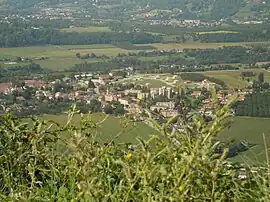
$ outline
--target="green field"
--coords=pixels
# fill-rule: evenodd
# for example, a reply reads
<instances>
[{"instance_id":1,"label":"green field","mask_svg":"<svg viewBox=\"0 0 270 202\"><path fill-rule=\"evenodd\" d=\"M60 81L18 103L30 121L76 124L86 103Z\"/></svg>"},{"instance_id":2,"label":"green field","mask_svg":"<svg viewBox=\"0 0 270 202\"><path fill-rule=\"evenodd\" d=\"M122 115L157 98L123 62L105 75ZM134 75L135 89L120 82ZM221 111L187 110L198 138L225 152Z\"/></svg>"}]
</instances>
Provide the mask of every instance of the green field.
<instances>
[{"instance_id":1,"label":"green field","mask_svg":"<svg viewBox=\"0 0 270 202\"><path fill-rule=\"evenodd\" d=\"M250 163L254 161L264 163L262 162L266 160L266 155L264 143L263 133L265 134L267 147L265 148L270 148L270 118L262 118L242 117L236 117L231 127L223 132L220 136L219 138L222 140L231 140L233 139L239 142L240 141L247 141L250 143L255 144L255 146L249 150L240 154L240 155L235 158L234 159L234 160L244 162L242 161ZM270 155L270 152L268 152L268 155Z\"/></svg>"},{"instance_id":2,"label":"green field","mask_svg":"<svg viewBox=\"0 0 270 202\"><path fill-rule=\"evenodd\" d=\"M124 83L122 82L129 82L134 83L140 85L147 85L152 88L160 88L164 86L168 86L167 85L164 81L157 79L152 78L146 79L148 78L143 78L139 79L138 77L135 78L122 80L118 82Z\"/></svg>"},{"instance_id":3,"label":"green field","mask_svg":"<svg viewBox=\"0 0 270 202\"><path fill-rule=\"evenodd\" d=\"M235 88L243 88L248 86L249 85L247 81L243 80L242 81L241 72L244 71L249 71L253 72L257 74L255 77L251 78L250 79L250 80L257 79L257 76L259 72L264 72L264 75L265 81L270 81L270 71L268 71L260 69L254 69L250 70L246 69L248 70L240 70L222 71L215 71L203 72L201 73L207 76L212 77L219 79L223 81L227 84L228 87Z\"/></svg>"},{"instance_id":4,"label":"green field","mask_svg":"<svg viewBox=\"0 0 270 202\"><path fill-rule=\"evenodd\" d=\"M160 50L164 50L179 49L193 49L198 48L202 49L213 48L219 48L225 46L245 46L257 44L270 44L270 41L265 41L267 42L239 42L221 43L201 43L197 42L191 43L185 43L181 44L175 43L167 43L161 44L163 43L149 44L149 45L153 46Z\"/></svg>"},{"instance_id":5,"label":"green field","mask_svg":"<svg viewBox=\"0 0 270 202\"><path fill-rule=\"evenodd\" d=\"M109 115L106 119L106 115L102 113L91 114L92 121L96 123L102 122L93 133L97 135L97 139L103 141L113 140L117 142L127 142L136 143L137 141L137 137L140 137L144 139L148 139L151 135L158 133L154 129L147 125L141 122L139 123L132 122L127 120L128 119L121 119L116 117L110 116ZM41 117L42 119L49 120L53 120L58 123L62 125L66 123L67 119L67 115L65 114L61 114L63 115L45 115ZM73 124L77 125L80 123L81 117L77 114L73 119L72 125ZM102 121L105 119L104 123ZM62 135L66 135L68 134L64 134Z\"/></svg>"},{"instance_id":6,"label":"green field","mask_svg":"<svg viewBox=\"0 0 270 202\"><path fill-rule=\"evenodd\" d=\"M216 78L221 80L225 82L228 87L233 88L243 88L247 86L248 86L248 82L242 80L240 76L241 72L239 71L213 71L209 72L205 72L201 73L207 76Z\"/></svg>"},{"instance_id":7,"label":"green field","mask_svg":"<svg viewBox=\"0 0 270 202\"><path fill-rule=\"evenodd\" d=\"M41 64L42 67L57 70L62 70L82 62L80 59L76 58L76 53L84 54L93 53L100 55L115 56L120 53L137 52L153 47L153 49L164 50L195 48L218 48L224 46L244 46L257 43L255 42L245 42L241 43L190 43L180 44L172 43L164 44L160 43L150 44L146 44L134 45L134 47L137 47L137 50L129 50L109 44L78 45L56 46L37 46L27 47L5 48L0 48L0 58L5 58L28 57L34 59L35 62ZM35 60L37 58L41 58L42 57L48 57L48 60ZM96 62L96 59L92 60L91 59L86 62ZM142 60L147 60L146 58L142 58ZM256 42L260 44L264 42ZM270 43L269 41L264 43ZM162 59L161 57L156 59ZM150 49L147 51L151 51Z\"/></svg>"},{"instance_id":8,"label":"green field","mask_svg":"<svg viewBox=\"0 0 270 202\"><path fill-rule=\"evenodd\" d=\"M140 81L135 82L142 85L147 85L147 83L150 87L155 88L160 88L167 85L166 84L166 83L160 80L150 79L144 79Z\"/></svg>"},{"instance_id":9,"label":"green field","mask_svg":"<svg viewBox=\"0 0 270 202\"><path fill-rule=\"evenodd\" d=\"M227 34L236 33L236 34L240 32L229 31L219 30L220 31L216 31L202 32L198 32L196 33L200 35L205 34Z\"/></svg>"},{"instance_id":10,"label":"green field","mask_svg":"<svg viewBox=\"0 0 270 202\"><path fill-rule=\"evenodd\" d=\"M107 27L102 27L93 26L89 27L73 27L69 28L61 29L61 31L68 32L111 32L112 30Z\"/></svg>"},{"instance_id":11,"label":"green field","mask_svg":"<svg viewBox=\"0 0 270 202\"><path fill-rule=\"evenodd\" d=\"M263 118L241 117L236 117L230 128L225 130L220 134L219 138L221 141L225 141L236 140L236 142L244 141L248 141L250 143L255 144L255 146L249 150L232 159L232 160L237 161L244 162L248 161L253 162L261 162L265 161L265 150L264 144L263 133L265 134L267 147L270 147L270 118ZM143 123L137 123L131 122L123 118L124 119L117 118L112 116L108 116L103 123L98 126L96 131L92 133L97 135L97 140L101 140L102 142L107 141L112 139L117 142L128 142L135 143L137 142L136 138L140 137L144 139L148 139L152 134L157 134L159 133L147 125ZM64 115L45 115L40 118L48 120L53 120L60 124L65 124L67 120L67 115L63 114ZM101 122L107 116L101 113L91 114L92 120L96 123ZM78 115L74 117L72 124L78 125L81 119ZM63 134L64 136L69 134Z\"/></svg>"},{"instance_id":12,"label":"green field","mask_svg":"<svg viewBox=\"0 0 270 202\"><path fill-rule=\"evenodd\" d=\"M69 67L71 67L79 63L84 62L76 57L76 53L84 54L93 53L97 55L102 55L104 54L110 56L115 56L119 53L127 53L127 50L121 49L109 44L101 45L85 45L63 46L41 46L29 47L7 48L0 48L0 57L10 58L23 57L28 57L34 59L44 57L49 57L45 60L36 60L34 61L42 66L40 67L56 70L63 70ZM94 59L88 59L87 62L95 62L100 60ZM8 66L7 64L3 66Z\"/></svg>"}]
</instances>

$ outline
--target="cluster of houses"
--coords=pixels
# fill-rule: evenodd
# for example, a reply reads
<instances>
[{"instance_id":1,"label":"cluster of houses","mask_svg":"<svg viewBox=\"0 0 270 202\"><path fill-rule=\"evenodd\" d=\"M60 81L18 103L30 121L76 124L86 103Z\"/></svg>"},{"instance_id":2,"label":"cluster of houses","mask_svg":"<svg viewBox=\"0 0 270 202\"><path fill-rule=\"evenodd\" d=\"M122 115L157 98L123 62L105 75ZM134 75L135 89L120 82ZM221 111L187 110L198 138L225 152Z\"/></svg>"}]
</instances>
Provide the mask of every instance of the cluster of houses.
<instances>
[{"instance_id":1,"label":"cluster of houses","mask_svg":"<svg viewBox=\"0 0 270 202\"><path fill-rule=\"evenodd\" d=\"M171 25L169 26L184 27L214 27L220 25L224 23L222 20L217 21L217 20L206 21L198 20L180 20L172 19L170 20L146 20L145 22L149 24L150 25L162 25L166 26Z\"/></svg>"},{"instance_id":2,"label":"cluster of houses","mask_svg":"<svg viewBox=\"0 0 270 202\"><path fill-rule=\"evenodd\" d=\"M91 73L86 73L82 74L74 75L70 78L63 78L60 83L69 86L69 90L59 89L59 87L56 91L55 87L59 82L59 80L51 82L47 82L39 80L25 80L23 86L15 86L10 83L0 83L0 94L10 94L15 91L20 92L25 91L27 87L33 87L36 91L34 97L40 101L49 100L57 102L60 101L73 101L83 103L90 104L93 99L99 100L104 107L109 103L114 102L118 102L125 107L124 108L128 114L139 115L143 112L143 110L141 102L152 100L159 97L163 97L166 101L163 102L159 101L149 107L152 112L158 113L165 117L172 117L177 115L176 105L174 102L174 96L178 94L178 92L173 86L165 86L158 88L153 88L145 85L141 85L140 88L136 88L132 85L122 90L111 89L111 86L117 81L121 80L123 76L116 75L112 73L104 75L94 75ZM190 98L200 100L200 109L197 109L202 113L211 116L213 108L213 101L210 97L209 91L217 85L215 83L204 80L200 82L185 81L186 84L194 84L194 89L193 87L189 94ZM219 90L217 93L217 97L221 104L225 105L230 100L234 93L227 90ZM251 92L242 92L238 94L238 100L243 101L245 98L246 94ZM19 101L24 101L26 98L19 96L15 99ZM207 91L209 96L205 96L205 92L202 91ZM120 82L128 86L129 83ZM92 81L92 85L88 84ZM148 90L144 90L146 86Z\"/></svg>"}]
</instances>

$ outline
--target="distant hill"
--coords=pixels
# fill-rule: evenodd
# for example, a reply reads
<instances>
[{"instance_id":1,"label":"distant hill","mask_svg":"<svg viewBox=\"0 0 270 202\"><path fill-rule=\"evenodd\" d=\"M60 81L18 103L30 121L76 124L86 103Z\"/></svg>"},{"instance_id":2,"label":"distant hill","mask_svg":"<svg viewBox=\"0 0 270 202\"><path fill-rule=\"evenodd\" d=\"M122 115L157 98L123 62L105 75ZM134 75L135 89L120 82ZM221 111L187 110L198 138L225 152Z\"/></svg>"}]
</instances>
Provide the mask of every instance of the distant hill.
<instances>
[{"instance_id":1,"label":"distant hill","mask_svg":"<svg viewBox=\"0 0 270 202\"><path fill-rule=\"evenodd\" d=\"M167 18L194 19L217 20L230 18L244 20L260 20L270 18L270 0L79 0L75 1L71 0L0 0L0 10L3 8L17 12L17 9L21 10L30 11L36 10L39 8L51 7L72 8L87 10L88 9L92 11L94 9L93 15L113 18L130 17L134 15L141 14L154 10L161 11L163 10L174 11L172 15L165 16ZM177 10L175 15L175 9ZM164 15L160 16L164 17Z\"/></svg>"}]
</instances>

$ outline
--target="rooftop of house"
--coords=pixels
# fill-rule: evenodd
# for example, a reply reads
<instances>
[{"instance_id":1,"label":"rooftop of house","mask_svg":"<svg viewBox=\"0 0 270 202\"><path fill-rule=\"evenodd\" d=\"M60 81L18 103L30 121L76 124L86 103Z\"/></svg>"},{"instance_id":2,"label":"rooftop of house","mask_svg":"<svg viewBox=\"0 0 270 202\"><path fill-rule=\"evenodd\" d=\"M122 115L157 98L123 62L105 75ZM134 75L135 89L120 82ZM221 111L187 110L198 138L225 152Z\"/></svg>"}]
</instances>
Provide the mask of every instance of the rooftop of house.
<instances>
[{"instance_id":1,"label":"rooftop of house","mask_svg":"<svg viewBox=\"0 0 270 202\"><path fill-rule=\"evenodd\" d=\"M40 80L26 80L24 81L26 85L32 85L37 86L44 85L48 85L48 82Z\"/></svg>"},{"instance_id":2,"label":"rooftop of house","mask_svg":"<svg viewBox=\"0 0 270 202\"><path fill-rule=\"evenodd\" d=\"M10 83L0 83L0 93L4 93L7 89L11 87L13 85Z\"/></svg>"}]
</instances>

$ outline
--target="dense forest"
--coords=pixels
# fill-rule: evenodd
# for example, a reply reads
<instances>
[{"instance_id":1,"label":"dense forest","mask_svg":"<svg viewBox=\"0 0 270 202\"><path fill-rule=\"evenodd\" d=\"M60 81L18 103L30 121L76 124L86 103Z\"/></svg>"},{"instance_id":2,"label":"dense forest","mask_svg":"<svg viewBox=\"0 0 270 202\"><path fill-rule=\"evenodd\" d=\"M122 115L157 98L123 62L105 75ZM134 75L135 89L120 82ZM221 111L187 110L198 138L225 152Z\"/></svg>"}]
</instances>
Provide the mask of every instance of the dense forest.
<instances>
[{"instance_id":1,"label":"dense forest","mask_svg":"<svg viewBox=\"0 0 270 202\"><path fill-rule=\"evenodd\" d=\"M71 45L78 44L76 45L85 44L109 44L121 42L127 42L137 44L152 43L161 42L163 37L153 35L146 33L118 33L114 32L104 33L80 33L74 32L70 33L66 32L61 32L58 30L50 28L41 28L35 29L30 26L17 23L8 24L6 23L1 23L0 26L1 33L0 34L0 47L16 47L20 46L43 45L47 44L60 45Z\"/></svg>"},{"instance_id":2,"label":"dense forest","mask_svg":"<svg viewBox=\"0 0 270 202\"><path fill-rule=\"evenodd\" d=\"M270 49L260 46L258 46L247 48L240 46L235 46L231 47L225 47L217 49L187 49L183 51L187 54L187 56L195 58L198 64L212 64L229 63L233 63L252 64L261 61L261 62L266 61L270 61Z\"/></svg>"}]
</instances>

